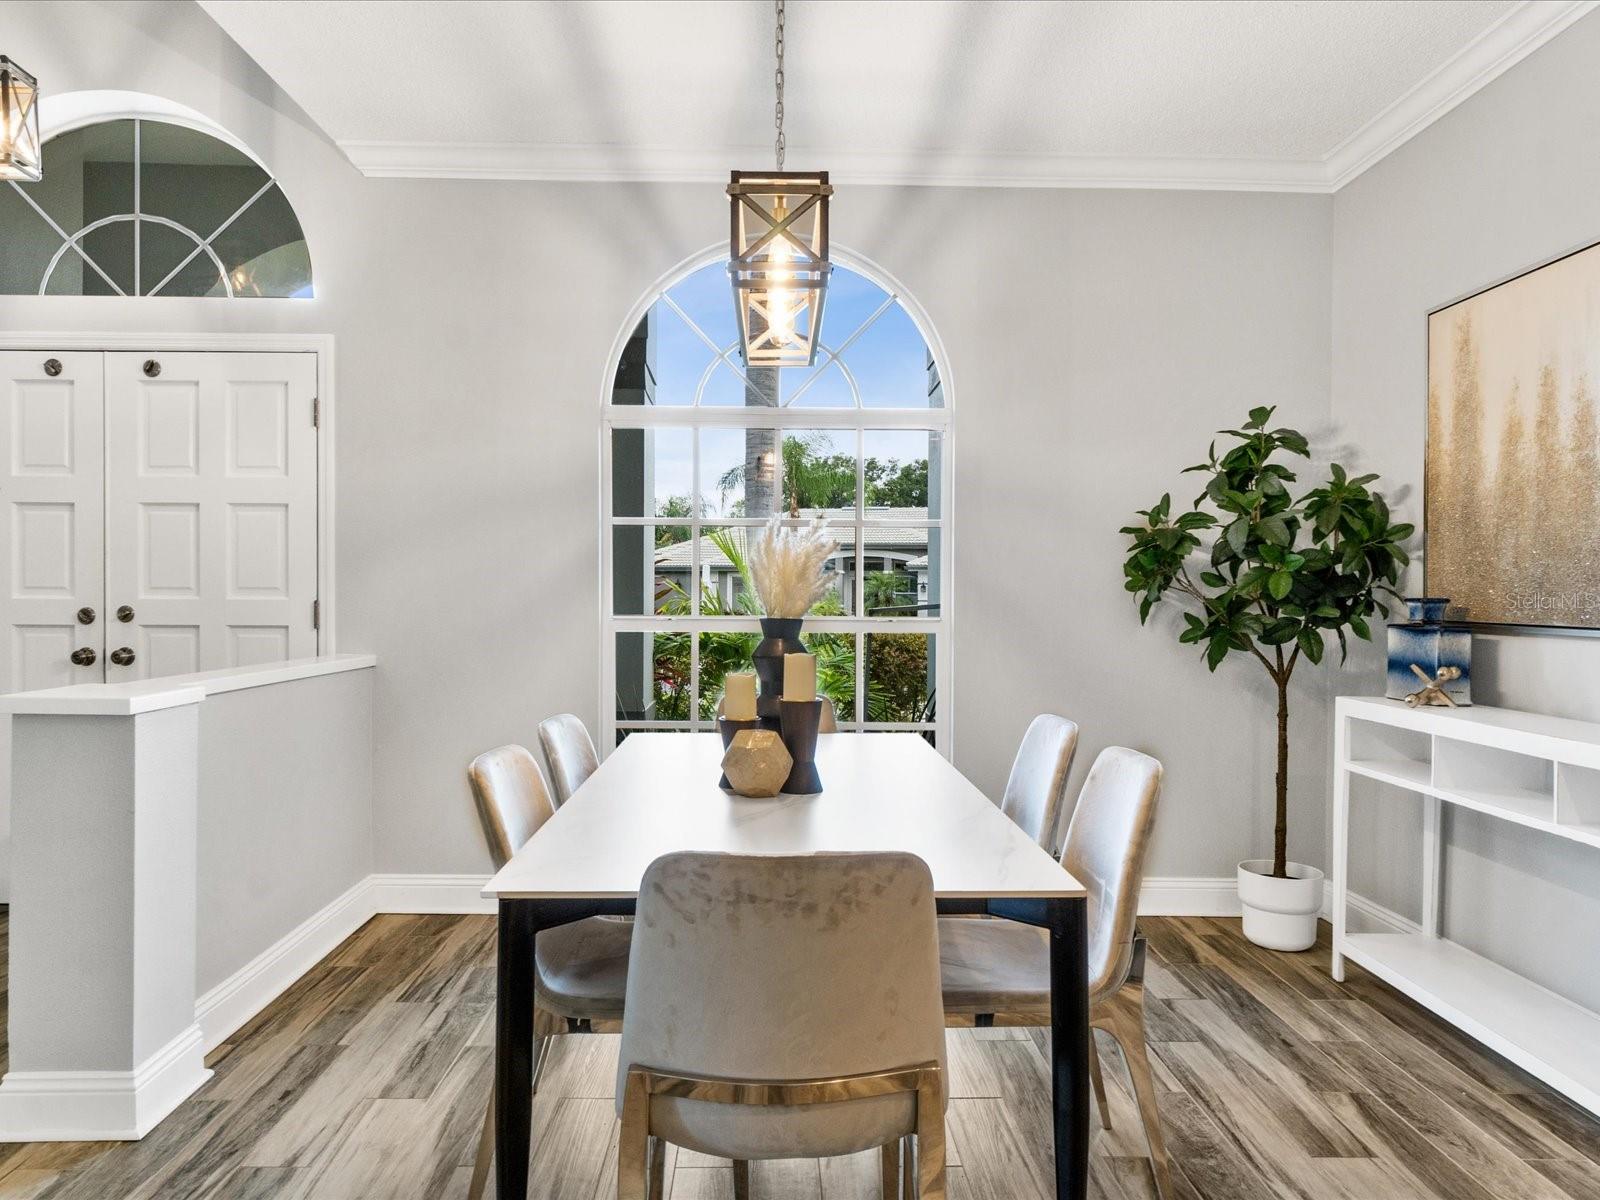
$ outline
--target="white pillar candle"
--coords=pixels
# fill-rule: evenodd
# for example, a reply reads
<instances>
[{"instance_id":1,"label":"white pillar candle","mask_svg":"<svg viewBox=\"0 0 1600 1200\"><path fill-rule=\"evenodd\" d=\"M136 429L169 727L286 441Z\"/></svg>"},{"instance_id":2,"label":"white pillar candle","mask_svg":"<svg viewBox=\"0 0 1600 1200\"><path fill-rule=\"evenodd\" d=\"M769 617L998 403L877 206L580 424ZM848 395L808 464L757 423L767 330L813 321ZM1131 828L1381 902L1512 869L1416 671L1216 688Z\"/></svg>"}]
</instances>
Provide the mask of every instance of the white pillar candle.
<instances>
[{"instance_id":1,"label":"white pillar candle","mask_svg":"<svg viewBox=\"0 0 1600 1200\"><path fill-rule=\"evenodd\" d=\"M784 685L782 698L786 701L798 701L807 702L816 700L816 657L808 653L791 653L784 656Z\"/></svg>"},{"instance_id":2,"label":"white pillar candle","mask_svg":"<svg viewBox=\"0 0 1600 1200\"><path fill-rule=\"evenodd\" d=\"M723 716L730 721L750 721L757 718L756 690L757 676L752 672L730 672L725 675L725 688Z\"/></svg>"}]
</instances>

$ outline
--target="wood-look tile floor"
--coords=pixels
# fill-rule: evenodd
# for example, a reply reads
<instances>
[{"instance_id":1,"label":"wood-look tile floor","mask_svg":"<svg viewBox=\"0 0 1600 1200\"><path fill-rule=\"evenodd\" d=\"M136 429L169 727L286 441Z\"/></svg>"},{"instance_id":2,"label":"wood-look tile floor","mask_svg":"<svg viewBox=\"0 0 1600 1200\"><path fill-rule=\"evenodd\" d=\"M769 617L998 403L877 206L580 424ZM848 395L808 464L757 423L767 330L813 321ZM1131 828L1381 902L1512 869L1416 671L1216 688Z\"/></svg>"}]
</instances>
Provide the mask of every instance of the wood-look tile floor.
<instances>
[{"instance_id":1,"label":"wood-look tile floor","mask_svg":"<svg viewBox=\"0 0 1600 1200\"><path fill-rule=\"evenodd\" d=\"M1326 944L1304 955L1272 955L1243 940L1236 920L1156 919L1142 922L1155 952L1147 983L1149 1030L1163 1121L1181 1200L1593 1200L1600 1195L1600 1124L1359 970L1342 986L1328 980ZM355 1200L464 1197L491 1072L494 925L482 917L382 916L370 922L212 1056L214 1078L141 1143L0 1146L0 1200ZM951 1030L950 1191L951 1200L1046 1200L1049 1175L1048 1077L1042 1030ZM614 1195L616 1126L611 1099L617 1038L599 1033L558 1039L536 1103L533 1196L550 1200L601 1200ZM1119 1057L1102 1042L1114 1129L1095 1134L1092 1194L1100 1200L1154 1197L1145 1146ZM876 1157L871 1153L844 1159L755 1165L755 1200L844 1200L879 1196ZM728 1164L684 1151L669 1167L670 1200L732 1200Z\"/></svg>"}]
</instances>

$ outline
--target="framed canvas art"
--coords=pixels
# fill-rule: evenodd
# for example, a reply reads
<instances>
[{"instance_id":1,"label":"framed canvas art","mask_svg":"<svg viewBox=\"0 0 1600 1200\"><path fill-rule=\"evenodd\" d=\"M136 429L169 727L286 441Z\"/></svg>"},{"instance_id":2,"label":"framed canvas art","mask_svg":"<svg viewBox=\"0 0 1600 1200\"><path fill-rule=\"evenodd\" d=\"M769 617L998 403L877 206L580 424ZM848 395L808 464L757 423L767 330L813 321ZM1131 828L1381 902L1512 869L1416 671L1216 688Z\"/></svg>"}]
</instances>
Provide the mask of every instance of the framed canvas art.
<instances>
[{"instance_id":1,"label":"framed canvas art","mask_svg":"<svg viewBox=\"0 0 1600 1200\"><path fill-rule=\"evenodd\" d=\"M1424 573L1426 594L1451 598L1450 618L1480 625L1600 631L1600 321L1600 243L1576 251L1429 313Z\"/></svg>"}]
</instances>

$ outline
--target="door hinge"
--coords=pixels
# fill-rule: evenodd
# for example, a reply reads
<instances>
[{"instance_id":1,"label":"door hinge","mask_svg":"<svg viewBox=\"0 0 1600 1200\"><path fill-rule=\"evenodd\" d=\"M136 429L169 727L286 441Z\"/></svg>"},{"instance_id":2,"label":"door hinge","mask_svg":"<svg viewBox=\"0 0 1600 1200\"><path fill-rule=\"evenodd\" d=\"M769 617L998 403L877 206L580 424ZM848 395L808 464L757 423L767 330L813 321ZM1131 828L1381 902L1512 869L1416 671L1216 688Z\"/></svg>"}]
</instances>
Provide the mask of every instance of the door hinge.
<instances>
[{"instance_id":1,"label":"door hinge","mask_svg":"<svg viewBox=\"0 0 1600 1200\"><path fill-rule=\"evenodd\" d=\"M320 599L314 599L312 605L312 624L314 632L320 630Z\"/></svg>"},{"instance_id":2,"label":"door hinge","mask_svg":"<svg viewBox=\"0 0 1600 1200\"><path fill-rule=\"evenodd\" d=\"M320 428L320 397L313 397L312 408L312 423L314 428Z\"/></svg>"}]
</instances>

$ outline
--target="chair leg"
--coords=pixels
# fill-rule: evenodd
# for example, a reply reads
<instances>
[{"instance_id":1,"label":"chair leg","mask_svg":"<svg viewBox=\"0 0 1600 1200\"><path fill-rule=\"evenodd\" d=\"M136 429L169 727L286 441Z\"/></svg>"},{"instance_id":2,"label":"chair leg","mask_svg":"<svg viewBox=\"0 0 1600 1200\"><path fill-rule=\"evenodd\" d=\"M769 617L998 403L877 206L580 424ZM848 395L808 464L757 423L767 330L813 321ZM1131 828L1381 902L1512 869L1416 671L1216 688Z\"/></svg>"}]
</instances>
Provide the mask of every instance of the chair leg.
<instances>
[{"instance_id":1,"label":"chair leg","mask_svg":"<svg viewBox=\"0 0 1600 1200\"><path fill-rule=\"evenodd\" d=\"M900 1200L901 1141L897 1139L883 1145L880 1149L881 1181L881 1200Z\"/></svg>"},{"instance_id":2,"label":"chair leg","mask_svg":"<svg viewBox=\"0 0 1600 1200\"><path fill-rule=\"evenodd\" d=\"M487 1183L488 1173L493 1160L495 1140L495 1111L494 1094L491 1088L489 1100L486 1110L476 1155L468 1193L468 1200L482 1200Z\"/></svg>"},{"instance_id":3,"label":"chair leg","mask_svg":"<svg viewBox=\"0 0 1600 1200\"><path fill-rule=\"evenodd\" d=\"M1126 986L1103 1004L1103 1016L1091 1023L1108 1030L1119 1044L1129 1072L1147 1141L1160 1200L1170 1200L1172 1193L1169 1163L1162 1134L1153 1078L1147 1054L1142 1005L1142 986L1135 983Z\"/></svg>"},{"instance_id":4,"label":"chair leg","mask_svg":"<svg viewBox=\"0 0 1600 1200\"><path fill-rule=\"evenodd\" d=\"M1092 1085L1100 1116L1102 1127L1108 1130L1112 1127L1099 1055L1093 1035L1091 1030L1089 1056Z\"/></svg>"},{"instance_id":5,"label":"chair leg","mask_svg":"<svg viewBox=\"0 0 1600 1200\"><path fill-rule=\"evenodd\" d=\"M647 1200L650 1141L648 1132L649 1118L649 1098L644 1073L631 1069L625 1083L623 1109L618 1143L617 1200Z\"/></svg>"},{"instance_id":6,"label":"chair leg","mask_svg":"<svg viewBox=\"0 0 1600 1200\"><path fill-rule=\"evenodd\" d=\"M749 1170L749 1162L745 1160L733 1160L733 1175L735 1200L749 1200L750 1189Z\"/></svg>"},{"instance_id":7,"label":"chair leg","mask_svg":"<svg viewBox=\"0 0 1600 1200\"><path fill-rule=\"evenodd\" d=\"M936 1068L922 1072L917 1092L915 1151L915 1190L907 1188L907 1199L913 1195L919 1200L946 1200L945 1117L940 1072Z\"/></svg>"},{"instance_id":8,"label":"chair leg","mask_svg":"<svg viewBox=\"0 0 1600 1200\"><path fill-rule=\"evenodd\" d=\"M649 1158L649 1168L648 1191L649 1200L664 1200L664 1182L665 1144L658 1138L652 1135L648 1138L647 1151Z\"/></svg>"}]
</instances>

